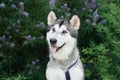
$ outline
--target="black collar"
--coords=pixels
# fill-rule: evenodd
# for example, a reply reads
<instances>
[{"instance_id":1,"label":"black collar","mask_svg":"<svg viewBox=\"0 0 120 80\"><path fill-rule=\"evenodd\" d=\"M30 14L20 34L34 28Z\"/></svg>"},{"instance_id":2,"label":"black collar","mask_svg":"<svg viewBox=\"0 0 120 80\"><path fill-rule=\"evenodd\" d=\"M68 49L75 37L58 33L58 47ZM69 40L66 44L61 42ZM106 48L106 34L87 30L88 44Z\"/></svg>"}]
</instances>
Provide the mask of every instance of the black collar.
<instances>
[{"instance_id":1,"label":"black collar","mask_svg":"<svg viewBox=\"0 0 120 80\"><path fill-rule=\"evenodd\" d=\"M73 64L71 64L65 72L65 74L66 80L71 80L69 70L78 62L78 58Z\"/></svg>"}]
</instances>

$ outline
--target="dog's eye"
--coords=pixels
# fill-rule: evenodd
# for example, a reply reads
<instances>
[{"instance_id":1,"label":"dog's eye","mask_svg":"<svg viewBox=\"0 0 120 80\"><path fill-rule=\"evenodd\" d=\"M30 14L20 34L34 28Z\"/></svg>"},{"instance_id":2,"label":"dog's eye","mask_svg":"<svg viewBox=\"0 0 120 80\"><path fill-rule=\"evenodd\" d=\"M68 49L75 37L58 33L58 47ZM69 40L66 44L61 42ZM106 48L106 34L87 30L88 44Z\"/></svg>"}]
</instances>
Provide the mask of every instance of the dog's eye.
<instances>
[{"instance_id":1,"label":"dog's eye","mask_svg":"<svg viewBox=\"0 0 120 80\"><path fill-rule=\"evenodd\" d=\"M52 28L52 31L55 32L55 28Z\"/></svg>"},{"instance_id":2,"label":"dog's eye","mask_svg":"<svg viewBox=\"0 0 120 80\"><path fill-rule=\"evenodd\" d=\"M63 29L62 34L66 34L67 32L68 31L64 30Z\"/></svg>"}]
</instances>

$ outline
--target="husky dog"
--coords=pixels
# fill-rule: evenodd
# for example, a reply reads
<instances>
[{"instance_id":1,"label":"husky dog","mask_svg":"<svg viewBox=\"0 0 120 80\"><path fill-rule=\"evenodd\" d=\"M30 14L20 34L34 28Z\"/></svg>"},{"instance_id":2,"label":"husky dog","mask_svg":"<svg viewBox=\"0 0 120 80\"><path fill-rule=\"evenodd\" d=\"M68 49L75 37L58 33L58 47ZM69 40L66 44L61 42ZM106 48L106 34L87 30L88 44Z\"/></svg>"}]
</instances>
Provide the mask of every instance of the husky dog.
<instances>
[{"instance_id":1,"label":"husky dog","mask_svg":"<svg viewBox=\"0 0 120 80\"><path fill-rule=\"evenodd\" d=\"M70 21L59 19L57 19L55 14L52 10L48 15L48 31L46 35L47 36L46 38L48 42L49 48L49 53L50 51L49 57L50 59L47 65L46 74L46 76L47 80L84 80L84 72L82 63L79 56L79 52L77 46L76 48L77 40L77 31L79 28L80 24L80 20L78 16L76 15L73 16Z\"/></svg>"}]
</instances>

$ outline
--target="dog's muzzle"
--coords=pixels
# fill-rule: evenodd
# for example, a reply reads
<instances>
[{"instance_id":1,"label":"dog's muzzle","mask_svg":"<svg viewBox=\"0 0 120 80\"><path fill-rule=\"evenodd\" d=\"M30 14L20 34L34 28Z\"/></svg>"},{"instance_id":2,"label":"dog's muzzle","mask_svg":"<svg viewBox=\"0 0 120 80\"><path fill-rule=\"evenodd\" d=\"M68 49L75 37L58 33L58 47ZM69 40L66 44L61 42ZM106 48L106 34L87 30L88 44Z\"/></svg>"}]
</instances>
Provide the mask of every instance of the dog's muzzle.
<instances>
[{"instance_id":1,"label":"dog's muzzle","mask_svg":"<svg viewBox=\"0 0 120 80\"><path fill-rule=\"evenodd\" d=\"M55 45L57 42L58 41L54 38L51 38L50 41L51 45Z\"/></svg>"},{"instance_id":2,"label":"dog's muzzle","mask_svg":"<svg viewBox=\"0 0 120 80\"><path fill-rule=\"evenodd\" d=\"M54 53L58 51L60 49L65 45L65 43L59 47L52 45L50 47L51 52Z\"/></svg>"}]
</instances>

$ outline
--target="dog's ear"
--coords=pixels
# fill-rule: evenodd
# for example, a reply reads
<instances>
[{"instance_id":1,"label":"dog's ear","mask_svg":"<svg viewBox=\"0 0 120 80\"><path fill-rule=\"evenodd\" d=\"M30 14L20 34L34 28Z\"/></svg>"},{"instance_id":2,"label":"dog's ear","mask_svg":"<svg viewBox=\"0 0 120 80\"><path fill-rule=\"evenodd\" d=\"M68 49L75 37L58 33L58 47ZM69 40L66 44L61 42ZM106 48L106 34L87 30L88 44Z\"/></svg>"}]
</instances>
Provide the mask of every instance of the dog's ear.
<instances>
[{"instance_id":1,"label":"dog's ear","mask_svg":"<svg viewBox=\"0 0 120 80\"><path fill-rule=\"evenodd\" d=\"M57 18L54 12L53 11L50 11L49 15L48 13L48 25L52 25L53 23Z\"/></svg>"},{"instance_id":2,"label":"dog's ear","mask_svg":"<svg viewBox=\"0 0 120 80\"><path fill-rule=\"evenodd\" d=\"M80 20L78 16L76 15L75 15L71 18L70 22L76 31L77 29L78 31L80 24Z\"/></svg>"}]
</instances>

